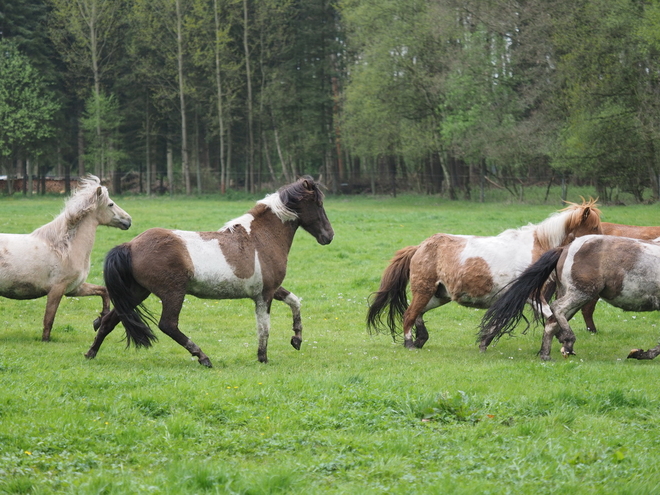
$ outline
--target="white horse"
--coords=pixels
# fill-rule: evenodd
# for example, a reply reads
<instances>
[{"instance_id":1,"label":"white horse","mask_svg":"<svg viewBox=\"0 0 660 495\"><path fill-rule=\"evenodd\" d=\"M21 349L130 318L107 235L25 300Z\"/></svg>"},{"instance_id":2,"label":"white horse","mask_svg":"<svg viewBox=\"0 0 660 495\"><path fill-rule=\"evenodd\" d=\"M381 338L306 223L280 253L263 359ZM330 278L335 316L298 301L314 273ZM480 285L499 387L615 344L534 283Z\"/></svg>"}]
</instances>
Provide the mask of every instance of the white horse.
<instances>
[{"instance_id":1,"label":"white horse","mask_svg":"<svg viewBox=\"0 0 660 495\"><path fill-rule=\"evenodd\" d=\"M0 234L0 296L20 300L33 299L48 296L43 323L42 341L48 341L59 304L64 295L77 297L97 295L103 299L102 316L109 312L110 301L106 288L85 282L90 270L90 256L94 243L96 230L99 225L106 225L126 230L131 226L131 217L111 200L106 187L101 186L98 178L91 175L80 181L80 187L66 202L63 211L52 221L29 234Z\"/></svg>"}]
</instances>

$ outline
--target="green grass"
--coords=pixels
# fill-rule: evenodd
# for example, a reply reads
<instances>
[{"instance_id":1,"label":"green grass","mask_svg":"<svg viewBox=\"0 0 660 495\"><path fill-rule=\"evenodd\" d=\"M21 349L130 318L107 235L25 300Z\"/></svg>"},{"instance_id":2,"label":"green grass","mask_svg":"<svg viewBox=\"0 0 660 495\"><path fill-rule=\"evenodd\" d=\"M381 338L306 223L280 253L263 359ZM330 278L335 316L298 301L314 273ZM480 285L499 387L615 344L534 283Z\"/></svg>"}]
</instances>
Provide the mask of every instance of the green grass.
<instances>
[{"instance_id":1,"label":"green grass","mask_svg":"<svg viewBox=\"0 0 660 495\"><path fill-rule=\"evenodd\" d=\"M552 362L539 361L540 328L502 340L482 355L474 341L482 312L450 304L427 314L430 342L421 350L407 351L387 335L369 335L364 326L368 295L378 287L382 271L397 248L418 243L435 232L494 235L507 228L540 222L560 205L480 204L406 195L398 198L329 198L325 205L336 232L334 243L322 247L301 230L293 244L285 286L303 299L304 344L298 353L289 344L292 329L288 306L274 302L268 365L256 361L256 328L252 301L210 301L187 298L180 326L211 358L214 369L202 368L187 352L163 334L151 350L126 349L121 326L107 338L96 359L87 362L83 356L93 340L92 322L100 309L99 298L64 299L58 313L50 344L39 341L45 300L25 301L0 300L0 493L159 494L245 493L413 494L456 493L658 493L660 489L660 402L656 388L660 362L626 361L629 348L655 346L659 333L657 313L624 313L601 302L594 315L601 332L590 336L578 316L574 321L577 356L563 360L555 343ZM253 200L223 201L217 197L174 199L115 198L135 219L130 231L99 228L89 281L102 284L101 263L107 250L153 226L213 231L252 206ZM61 198L1 198L0 232L27 232L46 222L61 210ZM605 221L658 225L660 206L602 207ZM151 298L147 306L158 311L158 302Z\"/></svg>"}]
</instances>

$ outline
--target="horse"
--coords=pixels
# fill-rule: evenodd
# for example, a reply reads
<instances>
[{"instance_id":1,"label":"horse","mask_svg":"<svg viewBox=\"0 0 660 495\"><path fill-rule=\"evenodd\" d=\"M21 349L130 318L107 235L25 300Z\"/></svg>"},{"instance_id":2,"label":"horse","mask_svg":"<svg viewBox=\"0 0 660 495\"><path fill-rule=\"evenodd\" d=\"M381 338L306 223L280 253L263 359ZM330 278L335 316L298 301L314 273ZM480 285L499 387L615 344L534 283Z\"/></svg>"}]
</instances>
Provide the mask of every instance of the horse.
<instances>
[{"instance_id":1,"label":"horse","mask_svg":"<svg viewBox=\"0 0 660 495\"><path fill-rule=\"evenodd\" d=\"M485 309L491 305L500 290L548 250L564 244L576 237L588 234L600 233L600 213L594 199L578 205L573 203L536 225L532 224L516 229L509 229L496 236L488 237L439 233L430 237L417 246L409 246L398 251L383 274L379 289L372 297L367 316L368 329L379 331L383 327L382 316L387 309L387 324L394 340L398 337L397 324L402 317L404 344L406 348L422 348L428 339L428 333L423 320L423 313L453 301L464 306ZM412 300L409 307L405 291L409 282L412 295ZM413 342L412 327L416 328L416 338Z\"/></svg>"},{"instance_id":2,"label":"horse","mask_svg":"<svg viewBox=\"0 0 660 495\"><path fill-rule=\"evenodd\" d=\"M101 317L109 312L110 301L107 290L103 287L85 282L90 270L90 256L94 243L96 230L99 224L126 230L131 226L131 217L111 200L106 187L102 186L98 178L90 175L80 181L78 190L65 202L64 209L54 220L28 234L0 234L0 296L11 299L24 300L47 297L43 326L42 341L49 341L56 313L63 296L76 297L96 295L101 297L103 305Z\"/></svg>"},{"instance_id":3,"label":"horse","mask_svg":"<svg viewBox=\"0 0 660 495\"><path fill-rule=\"evenodd\" d=\"M602 234L631 238L650 241L660 237L660 227L654 226L635 226L605 222L601 222ZM598 299L596 299L582 307L581 312L588 331L596 334L597 330L593 319L593 315Z\"/></svg>"},{"instance_id":4,"label":"horse","mask_svg":"<svg viewBox=\"0 0 660 495\"><path fill-rule=\"evenodd\" d=\"M212 367L211 361L201 349L179 329L179 317L186 293L205 299L235 299L248 298L254 300L258 335L258 361L267 363L267 346L270 327L270 309L273 298L287 302L294 313L294 334L290 344L299 351L302 340L299 312L296 326L296 307L299 311L300 300L280 285L285 278L288 255L297 229L301 227L313 236L320 245L327 245L334 239L334 232L323 206L323 194L311 176L305 176L261 200L245 214L226 223L218 232L199 232L154 228L147 230L129 242L115 247L107 254L104 265L104 277L114 309L102 318L95 340L85 356L90 360L95 357L105 337L121 322L126 330L127 346L148 347L157 339L146 321L156 321L142 303L153 292L162 302L162 314L157 324L160 330L186 349L204 366Z\"/></svg>"},{"instance_id":5,"label":"horse","mask_svg":"<svg viewBox=\"0 0 660 495\"><path fill-rule=\"evenodd\" d=\"M480 325L480 336L482 343L488 343L506 333L511 333L523 315L525 301L531 297L537 305L542 303L541 289L550 276L554 276L557 284L557 297L550 305L552 314L545 322L540 358L549 361L553 335L562 343L561 353L565 357L574 353L575 336L568 322L579 310L591 301L601 298L612 305L627 311L651 311L660 309L660 244L622 237L597 235L588 235L575 240L569 245L550 250L514 280L497 301L485 314ZM648 351L633 348L628 357L639 359L652 359L660 353L660 346Z\"/></svg>"}]
</instances>

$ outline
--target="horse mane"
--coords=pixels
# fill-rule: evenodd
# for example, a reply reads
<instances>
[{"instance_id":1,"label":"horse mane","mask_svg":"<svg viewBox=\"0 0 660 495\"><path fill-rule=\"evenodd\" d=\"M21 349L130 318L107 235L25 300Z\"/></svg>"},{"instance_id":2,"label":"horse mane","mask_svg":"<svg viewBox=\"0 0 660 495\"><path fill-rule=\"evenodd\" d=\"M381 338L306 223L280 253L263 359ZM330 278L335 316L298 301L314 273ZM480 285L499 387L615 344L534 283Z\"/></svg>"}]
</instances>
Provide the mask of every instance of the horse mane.
<instances>
[{"instance_id":1,"label":"horse mane","mask_svg":"<svg viewBox=\"0 0 660 495\"><path fill-rule=\"evenodd\" d=\"M68 251L78 226L87 215L96 208L99 202L109 201L107 189L102 187L100 196L97 191L101 185L97 176L89 175L79 180L79 188L66 200L64 208L54 220L32 232L33 235L43 240L62 256Z\"/></svg>"},{"instance_id":2,"label":"horse mane","mask_svg":"<svg viewBox=\"0 0 660 495\"><path fill-rule=\"evenodd\" d=\"M560 246L565 243L567 234L573 231L581 225L585 225L589 229L598 227L601 223L600 218L601 211L597 207L597 199L589 199L588 201L583 198L582 204L566 202L568 206L554 213L548 218L536 226L536 234L539 243L544 250L548 250Z\"/></svg>"},{"instance_id":3,"label":"horse mane","mask_svg":"<svg viewBox=\"0 0 660 495\"><path fill-rule=\"evenodd\" d=\"M294 183L281 187L278 192L267 196L262 200L258 201L258 204L262 204L270 208L277 217L284 222L294 220L299 217L296 212L299 204L303 201L310 198L318 204L322 202L324 196L322 192L311 176L302 176Z\"/></svg>"}]
</instances>

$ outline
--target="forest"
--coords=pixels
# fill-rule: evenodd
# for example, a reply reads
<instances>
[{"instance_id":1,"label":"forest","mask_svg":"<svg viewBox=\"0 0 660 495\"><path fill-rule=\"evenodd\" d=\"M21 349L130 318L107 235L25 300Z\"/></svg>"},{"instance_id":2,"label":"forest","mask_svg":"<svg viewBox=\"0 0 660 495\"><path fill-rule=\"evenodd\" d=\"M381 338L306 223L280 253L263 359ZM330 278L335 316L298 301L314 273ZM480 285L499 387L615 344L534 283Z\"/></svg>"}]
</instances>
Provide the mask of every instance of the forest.
<instances>
[{"instance_id":1,"label":"forest","mask_svg":"<svg viewBox=\"0 0 660 495\"><path fill-rule=\"evenodd\" d=\"M506 190L514 198L522 196L526 187L573 183L590 184L604 202L622 190L641 202L660 199L660 0L0 0L0 170L3 194L45 193L45 177L72 179L90 172L102 178L116 194L225 194L234 190L252 193L284 184L305 173L321 180L332 194L416 192L479 201L488 187Z\"/></svg>"}]
</instances>

